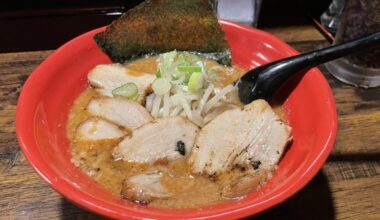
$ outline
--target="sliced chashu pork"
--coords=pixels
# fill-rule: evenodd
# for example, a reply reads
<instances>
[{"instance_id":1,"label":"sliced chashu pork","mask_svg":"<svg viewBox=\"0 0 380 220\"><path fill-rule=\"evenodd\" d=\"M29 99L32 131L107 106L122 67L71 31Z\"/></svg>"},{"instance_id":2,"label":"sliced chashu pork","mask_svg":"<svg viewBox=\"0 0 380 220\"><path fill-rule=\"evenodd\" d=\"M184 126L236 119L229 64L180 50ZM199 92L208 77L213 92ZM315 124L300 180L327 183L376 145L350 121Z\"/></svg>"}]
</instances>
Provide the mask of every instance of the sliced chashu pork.
<instances>
[{"instance_id":1,"label":"sliced chashu pork","mask_svg":"<svg viewBox=\"0 0 380 220\"><path fill-rule=\"evenodd\" d=\"M270 178L273 170L257 169L258 170L250 169L242 171L233 170L233 174L229 173L224 173L218 176L216 181L221 185L221 195L226 198L235 198L243 196L249 193L252 189L260 187L264 183Z\"/></svg>"},{"instance_id":2,"label":"sliced chashu pork","mask_svg":"<svg viewBox=\"0 0 380 220\"><path fill-rule=\"evenodd\" d=\"M210 110L204 117L204 123L206 124L211 121L219 115L228 110L235 109L239 108L239 106L232 104L226 103L224 103L220 106L218 106Z\"/></svg>"},{"instance_id":3,"label":"sliced chashu pork","mask_svg":"<svg viewBox=\"0 0 380 220\"><path fill-rule=\"evenodd\" d=\"M83 122L78 126L77 131L77 139L82 140L96 141L100 140L111 139L115 139L120 138L124 136L124 132L116 125L100 118L92 117Z\"/></svg>"},{"instance_id":4,"label":"sliced chashu pork","mask_svg":"<svg viewBox=\"0 0 380 220\"><path fill-rule=\"evenodd\" d=\"M162 172L154 172L152 173L145 173L130 177L124 182L121 194L126 199L141 203L146 204L153 200L157 198L167 198L173 195L164 187L160 181L160 179L163 174Z\"/></svg>"},{"instance_id":5,"label":"sliced chashu pork","mask_svg":"<svg viewBox=\"0 0 380 220\"><path fill-rule=\"evenodd\" d=\"M153 163L162 160L175 160L186 156L191 150L194 144L195 138L198 132L199 128L188 120L181 117L166 117L150 123L148 123L133 131L132 135L125 138L114 150L114 159L122 159L126 161L141 163Z\"/></svg>"},{"instance_id":6,"label":"sliced chashu pork","mask_svg":"<svg viewBox=\"0 0 380 220\"><path fill-rule=\"evenodd\" d=\"M188 163L194 173L212 175L222 173L231 170L233 167L240 166L244 167L248 165L254 168L270 169L277 164L287 144L291 139L291 128L281 121L279 117L275 114L267 102L263 100L257 100L245 106L243 109L236 109L228 110L218 116L208 124L201 129L188 161Z\"/></svg>"},{"instance_id":7,"label":"sliced chashu pork","mask_svg":"<svg viewBox=\"0 0 380 220\"><path fill-rule=\"evenodd\" d=\"M153 120L153 119L146 109L137 102L122 98L100 98L92 99L89 103L87 107L87 111L92 115L104 118L118 125L122 126L131 130L135 129Z\"/></svg>"},{"instance_id":8,"label":"sliced chashu pork","mask_svg":"<svg viewBox=\"0 0 380 220\"><path fill-rule=\"evenodd\" d=\"M127 83L131 82L135 83L137 87L139 92L139 96L137 100L140 104L144 104L146 95L151 92L151 85L156 78L155 74L145 73L129 69L124 66L120 64L102 64L97 66L89 72L88 77L89 83L102 95L110 97L113 97L112 90L121 86Z\"/></svg>"}]
</instances>

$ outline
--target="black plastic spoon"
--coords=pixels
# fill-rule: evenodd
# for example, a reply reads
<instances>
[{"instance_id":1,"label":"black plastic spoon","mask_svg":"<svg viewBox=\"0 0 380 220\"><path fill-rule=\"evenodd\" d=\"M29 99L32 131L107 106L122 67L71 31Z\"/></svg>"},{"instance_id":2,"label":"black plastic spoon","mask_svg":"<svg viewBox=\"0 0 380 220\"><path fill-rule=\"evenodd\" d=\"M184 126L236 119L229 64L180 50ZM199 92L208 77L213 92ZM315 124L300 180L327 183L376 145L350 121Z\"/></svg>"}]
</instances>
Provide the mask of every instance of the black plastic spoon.
<instances>
[{"instance_id":1,"label":"black plastic spoon","mask_svg":"<svg viewBox=\"0 0 380 220\"><path fill-rule=\"evenodd\" d=\"M256 99L262 98L267 99L285 82L294 76L300 74L304 74L309 69L329 61L373 47L380 43L380 32L377 32L368 36L340 44L326 48L294 56L263 65L249 71L239 80L238 85L239 98L242 103L247 104Z\"/></svg>"}]
</instances>

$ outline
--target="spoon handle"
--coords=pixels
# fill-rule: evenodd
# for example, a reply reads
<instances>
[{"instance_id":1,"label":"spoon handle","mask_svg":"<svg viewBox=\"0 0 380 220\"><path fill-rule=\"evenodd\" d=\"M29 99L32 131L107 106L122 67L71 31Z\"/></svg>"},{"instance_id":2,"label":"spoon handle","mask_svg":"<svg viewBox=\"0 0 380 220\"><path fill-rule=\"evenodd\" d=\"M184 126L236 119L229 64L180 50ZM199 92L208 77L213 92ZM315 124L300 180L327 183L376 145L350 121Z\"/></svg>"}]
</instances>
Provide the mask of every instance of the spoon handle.
<instances>
[{"instance_id":1,"label":"spoon handle","mask_svg":"<svg viewBox=\"0 0 380 220\"><path fill-rule=\"evenodd\" d=\"M377 32L368 36L347 42L326 48L302 54L294 56L270 63L251 70L245 75L242 77L241 81L250 81L251 88L251 100L259 98L268 98L274 90L294 75L305 72L309 68L317 66L324 63L344 56L350 54L364 50L374 46L380 43L380 32Z\"/></svg>"}]
</instances>

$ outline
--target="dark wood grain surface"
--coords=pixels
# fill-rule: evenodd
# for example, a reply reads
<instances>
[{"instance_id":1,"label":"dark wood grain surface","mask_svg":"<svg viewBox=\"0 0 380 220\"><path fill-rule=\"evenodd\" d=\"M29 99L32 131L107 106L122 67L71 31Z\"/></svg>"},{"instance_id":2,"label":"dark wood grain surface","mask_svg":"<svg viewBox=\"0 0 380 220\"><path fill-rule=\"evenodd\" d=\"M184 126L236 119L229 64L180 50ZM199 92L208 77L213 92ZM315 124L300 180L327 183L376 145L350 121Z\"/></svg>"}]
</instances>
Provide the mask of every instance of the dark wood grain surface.
<instances>
[{"instance_id":1,"label":"dark wood grain surface","mask_svg":"<svg viewBox=\"0 0 380 220\"><path fill-rule=\"evenodd\" d=\"M256 217L258 219L380 219L380 88L367 90L355 88L338 82L331 77L322 66L321 69L332 87L337 106L339 118L339 124L338 133L334 149L324 167L317 175L304 189L282 204ZM102 219L102 218L72 204L49 187L32 169L20 151L16 138L15 129L15 114L19 92L28 76L52 51L37 51L35 52L0 54L0 219ZM311 27L295 27L293 28L269 30L301 51L308 51L328 45L318 33Z\"/></svg>"}]
</instances>

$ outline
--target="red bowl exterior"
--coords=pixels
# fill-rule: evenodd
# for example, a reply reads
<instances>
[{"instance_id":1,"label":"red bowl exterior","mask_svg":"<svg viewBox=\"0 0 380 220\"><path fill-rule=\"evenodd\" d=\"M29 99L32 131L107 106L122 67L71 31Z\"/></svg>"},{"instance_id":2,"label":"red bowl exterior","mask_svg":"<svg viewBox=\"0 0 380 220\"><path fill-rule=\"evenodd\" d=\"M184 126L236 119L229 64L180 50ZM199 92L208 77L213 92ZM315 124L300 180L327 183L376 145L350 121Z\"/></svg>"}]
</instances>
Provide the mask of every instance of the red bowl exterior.
<instances>
[{"instance_id":1,"label":"red bowl exterior","mask_svg":"<svg viewBox=\"0 0 380 220\"><path fill-rule=\"evenodd\" d=\"M336 110L332 93L327 82L319 70L315 68L308 71L292 91L284 105L290 124L293 128L294 141L280 163L279 168L271 180L259 190L252 192L242 199L227 201L218 204L196 209L176 209L172 210L149 207L136 204L124 200L100 187L90 178L83 173L70 162L70 146L66 134L66 124L68 113L74 101L87 85L87 80L86 76L89 70L98 64L111 62L96 45L92 38L94 34L105 29L100 28L84 34L70 41L57 50L34 71L24 85L19 99L16 118L16 129L20 146L25 156L36 171L45 180L57 191L76 204L102 215L118 219L128 218L199 219L208 218L223 219L238 218L256 214L276 205L293 195L309 182L322 166L333 147L337 126L337 119ZM298 54L294 49L268 33L226 21L220 21L226 34L232 50L234 64L247 69L285 57Z\"/></svg>"}]
</instances>

